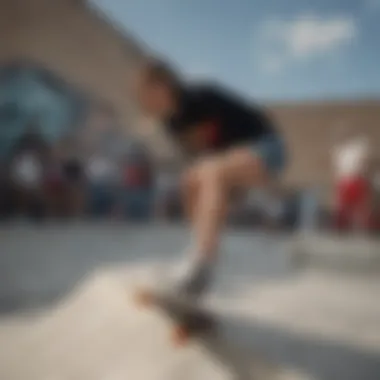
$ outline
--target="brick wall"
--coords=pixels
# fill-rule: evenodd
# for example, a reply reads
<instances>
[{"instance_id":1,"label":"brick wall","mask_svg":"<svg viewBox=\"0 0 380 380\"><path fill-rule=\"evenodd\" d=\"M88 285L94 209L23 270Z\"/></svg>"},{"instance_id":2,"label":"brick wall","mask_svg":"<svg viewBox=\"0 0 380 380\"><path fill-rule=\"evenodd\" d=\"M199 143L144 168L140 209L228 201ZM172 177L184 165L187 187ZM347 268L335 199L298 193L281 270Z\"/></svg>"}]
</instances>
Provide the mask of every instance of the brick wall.
<instances>
[{"instance_id":1,"label":"brick wall","mask_svg":"<svg viewBox=\"0 0 380 380\"><path fill-rule=\"evenodd\" d=\"M290 105L286 106L273 106L271 110L279 125L284 135L290 150L290 165L285 177L289 183L306 184L320 184L324 186L330 186L332 181L331 150L336 142L336 132L343 128L347 129L350 134L361 133L370 137L374 153L380 150L380 101L370 100L338 102Z\"/></svg>"}]
</instances>

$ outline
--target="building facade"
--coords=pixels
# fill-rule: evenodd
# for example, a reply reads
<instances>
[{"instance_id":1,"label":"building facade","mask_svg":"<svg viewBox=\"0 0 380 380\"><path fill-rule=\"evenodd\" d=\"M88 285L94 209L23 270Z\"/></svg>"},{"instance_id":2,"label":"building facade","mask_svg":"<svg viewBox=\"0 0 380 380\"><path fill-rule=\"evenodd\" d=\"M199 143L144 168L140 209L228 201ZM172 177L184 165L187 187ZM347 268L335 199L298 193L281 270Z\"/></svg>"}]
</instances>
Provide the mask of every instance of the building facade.
<instances>
[{"instance_id":1,"label":"building facade","mask_svg":"<svg viewBox=\"0 0 380 380\"><path fill-rule=\"evenodd\" d=\"M48 139L54 139L87 123L86 115L99 105L115 117L118 133L141 136L158 159L165 163L177 155L175 150L163 136L156 133L149 122L144 123L136 122L139 116L130 94L129 81L133 68L146 58L149 50L134 38L118 29L106 16L83 0L0 0L0 150L5 153L15 137L19 136L31 123L37 123ZM285 137L289 150L289 169L285 175L286 183L298 186L308 186L316 184L329 187L332 179L330 150L334 144L334 132L342 125L349 125L352 130L368 134L376 148L380 143L380 101L375 100L278 105L268 105Z\"/></svg>"}]
</instances>

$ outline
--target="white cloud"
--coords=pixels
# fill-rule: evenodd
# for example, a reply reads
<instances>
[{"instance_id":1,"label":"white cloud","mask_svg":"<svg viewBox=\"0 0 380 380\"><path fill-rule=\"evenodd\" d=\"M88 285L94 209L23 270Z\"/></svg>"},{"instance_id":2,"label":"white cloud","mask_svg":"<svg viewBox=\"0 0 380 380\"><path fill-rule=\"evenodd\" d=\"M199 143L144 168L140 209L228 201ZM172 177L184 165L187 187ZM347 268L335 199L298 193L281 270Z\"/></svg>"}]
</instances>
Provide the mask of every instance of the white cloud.
<instances>
[{"instance_id":1,"label":"white cloud","mask_svg":"<svg viewBox=\"0 0 380 380\"><path fill-rule=\"evenodd\" d=\"M297 21L292 24L288 25L286 32L284 34L284 42L289 52L295 57L305 57L330 51L352 40L356 33L356 25L352 19L333 19L324 21L310 18L309 19L305 18Z\"/></svg>"},{"instance_id":2,"label":"white cloud","mask_svg":"<svg viewBox=\"0 0 380 380\"><path fill-rule=\"evenodd\" d=\"M354 18L341 16L339 17L323 18L315 15L303 15L289 21L278 19L270 20L263 25L259 36L259 47L263 54L263 58L262 63L265 69L271 72L277 72L287 64L293 62L309 59L328 54L335 53L354 39L357 34L357 26Z\"/></svg>"}]
</instances>

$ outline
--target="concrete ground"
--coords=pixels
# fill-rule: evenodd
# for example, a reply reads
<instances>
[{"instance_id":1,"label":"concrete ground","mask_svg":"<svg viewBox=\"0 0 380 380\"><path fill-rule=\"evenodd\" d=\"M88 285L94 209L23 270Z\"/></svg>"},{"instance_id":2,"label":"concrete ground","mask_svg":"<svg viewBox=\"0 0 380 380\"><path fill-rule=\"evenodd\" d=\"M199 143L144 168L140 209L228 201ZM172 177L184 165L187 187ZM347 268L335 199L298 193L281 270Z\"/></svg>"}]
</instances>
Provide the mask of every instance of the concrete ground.
<instances>
[{"instance_id":1,"label":"concrete ground","mask_svg":"<svg viewBox=\"0 0 380 380\"><path fill-rule=\"evenodd\" d=\"M0 379L9 380L116 380L129 378L138 380L275 379L380 380L380 278L375 275L359 275L293 268L286 250L289 237L260 234L235 230L228 233L215 287L210 297L210 306L220 314L223 334L214 341L193 344L183 350L175 350L169 343L166 321L153 311L137 309L129 297L139 283L154 283L160 270L178 259L178 253L186 246L188 237L183 227L151 226L133 226L99 223L84 224L78 223L69 225L46 225L34 226L18 224L0 228Z\"/></svg>"}]
</instances>

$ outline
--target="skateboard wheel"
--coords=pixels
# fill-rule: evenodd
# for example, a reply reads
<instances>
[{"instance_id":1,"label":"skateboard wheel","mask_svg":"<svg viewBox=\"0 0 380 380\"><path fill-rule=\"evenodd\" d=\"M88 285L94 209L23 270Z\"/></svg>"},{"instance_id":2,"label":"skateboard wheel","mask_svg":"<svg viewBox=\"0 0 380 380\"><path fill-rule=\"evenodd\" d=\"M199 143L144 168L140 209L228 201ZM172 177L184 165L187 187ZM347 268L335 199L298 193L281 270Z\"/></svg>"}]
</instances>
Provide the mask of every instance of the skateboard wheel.
<instances>
[{"instance_id":1,"label":"skateboard wheel","mask_svg":"<svg viewBox=\"0 0 380 380\"><path fill-rule=\"evenodd\" d=\"M177 346L184 346L189 341L190 337L190 332L187 328L182 326L177 326L173 331L173 336L172 336L174 344Z\"/></svg>"}]
</instances>

